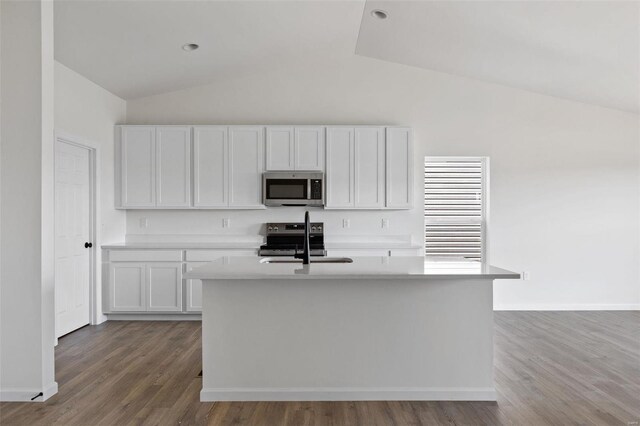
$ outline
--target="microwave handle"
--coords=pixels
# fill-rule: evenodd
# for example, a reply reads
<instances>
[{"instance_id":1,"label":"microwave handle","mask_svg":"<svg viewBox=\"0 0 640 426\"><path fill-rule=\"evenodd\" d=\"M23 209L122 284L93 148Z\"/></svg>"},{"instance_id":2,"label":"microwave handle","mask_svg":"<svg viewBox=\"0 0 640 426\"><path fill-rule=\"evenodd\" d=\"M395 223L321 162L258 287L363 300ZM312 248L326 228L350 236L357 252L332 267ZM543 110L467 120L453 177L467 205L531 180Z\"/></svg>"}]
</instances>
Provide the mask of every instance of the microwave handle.
<instances>
[{"instance_id":1,"label":"microwave handle","mask_svg":"<svg viewBox=\"0 0 640 426\"><path fill-rule=\"evenodd\" d=\"M307 179L307 199L310 200L311 198L311 179Z\"/></svg>"}]
</instances>

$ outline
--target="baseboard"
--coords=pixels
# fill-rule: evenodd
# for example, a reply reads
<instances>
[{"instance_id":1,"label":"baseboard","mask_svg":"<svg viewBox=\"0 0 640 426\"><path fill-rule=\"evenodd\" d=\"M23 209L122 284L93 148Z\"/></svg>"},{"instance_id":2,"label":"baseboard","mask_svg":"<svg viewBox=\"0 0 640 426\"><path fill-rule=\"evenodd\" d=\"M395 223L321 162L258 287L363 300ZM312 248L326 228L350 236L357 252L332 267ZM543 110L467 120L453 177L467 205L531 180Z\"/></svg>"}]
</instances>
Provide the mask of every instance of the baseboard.
<instances>
[{"instance_id":1,"label":"baseboard","mask_svg":"<svg viewBox=\"0 0 640 426\"><path fill-rule=\"evenodd\" d=\"M203 402L234 401L386 401L395 400L406 401L410 400L417 401L496 401L496 393L493 387L484 388L202 388L199 399Z\"/></svg>"},{"instance_id":2,"label":"baseboard","mask_svg":"<svg viewBox=\"0 0 640 426\"><path fill-rule=\"evenodd\" d=\"M111 321L202 321L202 315L198 313L192 314L107 314L108 320Z\"/></svg>"},{"instance_id":3,"label":"baseboard","mask_svg":"<svg viewBox=\"0 0 640 426\"><path fill-rule=\"evenodd\" d=\"M43 402L45 401L58 392L58 386L57 382L55 382L44 390L38 389L15 389L17 388L0 389L0 402ZM44 394L34 399L32 399L41 392Z\"/></svg>"},{"instance_id":4,"label":"baseboard","mask_svg":"<svg viewBox=\"0 0 640 426\"><path fill-rule=\"evenodd\" d=\"M636 311L640 310L640 304L498 304L494 306L494 311L604 311L608 310L615 311Z\"/></svg>"}]
</instances>

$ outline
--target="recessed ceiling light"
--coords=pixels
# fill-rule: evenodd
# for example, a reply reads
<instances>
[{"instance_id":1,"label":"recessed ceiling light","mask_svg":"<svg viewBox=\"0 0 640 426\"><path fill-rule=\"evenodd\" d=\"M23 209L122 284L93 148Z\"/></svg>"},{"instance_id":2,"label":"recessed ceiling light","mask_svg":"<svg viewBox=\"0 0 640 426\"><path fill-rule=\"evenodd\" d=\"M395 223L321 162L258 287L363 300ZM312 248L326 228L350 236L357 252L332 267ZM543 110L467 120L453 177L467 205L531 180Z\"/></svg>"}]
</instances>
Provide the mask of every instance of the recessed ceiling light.
<instances>
[{"instance_id":1,"label":"recessed ceiling light","mask_svg":"<svg viewBox=\"0 0 640 426\"><path fill-rule=\"evenodd\" d=\"M188 52L191 51L193 51L199 48L199 45L194 43L190 43L182 46L182 49Z\"/></svg>"},{"instance_id":2,"label":"recessed ceiling light","mask_svg":"<svg viewBox=\"0 0 640 426\"><path fill-rule=\"evenodd\" d=\"M376 18L382 20L387 19L388 15L387 12L379 9L374 9L376 10L371 11L371 15Z\"/></svg>"}]
</instances>

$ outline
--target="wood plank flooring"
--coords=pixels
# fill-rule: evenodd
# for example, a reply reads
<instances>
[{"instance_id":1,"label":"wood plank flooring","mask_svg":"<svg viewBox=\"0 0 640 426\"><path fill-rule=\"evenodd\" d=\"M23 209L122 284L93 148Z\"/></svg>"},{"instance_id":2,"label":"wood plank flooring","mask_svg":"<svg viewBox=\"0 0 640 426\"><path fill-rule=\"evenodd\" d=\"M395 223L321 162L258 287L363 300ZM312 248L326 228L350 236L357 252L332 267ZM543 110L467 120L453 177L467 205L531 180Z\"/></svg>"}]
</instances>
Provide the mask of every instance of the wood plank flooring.
<instances>
[{"instance_id":1,"label":"wood plank flooring","mask_svg":"<svg viewBox=\"0 0 640 426\"><path fill-rule=\"evenodd\" d=\"M0 425L205 425L459 425L637 425L640 420L640 312L497 312L495 316L495 374L498 402L341 402L199 403L201 359L200 322L109 322L99 326L87 327L62 338L56 350L56 373L60 393L43 403L0 403Z\"/></svg>"}]
</instances>

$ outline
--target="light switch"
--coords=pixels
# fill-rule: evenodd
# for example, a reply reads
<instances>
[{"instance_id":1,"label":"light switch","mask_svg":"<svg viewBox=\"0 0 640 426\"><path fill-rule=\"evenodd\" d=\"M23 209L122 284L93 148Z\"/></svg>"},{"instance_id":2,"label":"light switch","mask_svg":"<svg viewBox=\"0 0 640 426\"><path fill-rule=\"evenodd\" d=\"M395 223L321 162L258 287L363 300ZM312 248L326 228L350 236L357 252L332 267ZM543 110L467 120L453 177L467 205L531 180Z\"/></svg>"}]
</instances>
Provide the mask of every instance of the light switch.
<instances>
[{"instance_id":1,"label":"light switch","mask_svg":"<svg viewBox=\"0 0 640 426\"><path fill-rule=\"evenodd\" d=\"M348 219L343 219L343 228L350 228L350 220Z\"/></svg>"},{"instance_id":2,"label":"light switch","mask_svg":"<svg viewBox=\"0 0 640 426\"><path fill-rule=\"evenodd\" d=\"M223 228L229 228L230 226L230 218L223 218L222 225Z\"/></svg>"},{"instance_id":3,"label":"light switch","mask_svg":"<svg viewBox=\"0 0 640 426\"><path fill-rule=\"evenodd\" d=\"M385 219L382 219L381 227L384 229L390 228L389 227L389 219L383 218Z\"/></svg>"},{"instance_id":4,"label":"light switch","mask_svg":"<svg viewBox=\"0 0 640 426\"><path fill-rule=\"evenodd\" d=\"M140 228L147 228L148 226L148 218L144 217L142 217L141 219L140 217L139 224Z\"/></svg>"}]
</instances>

